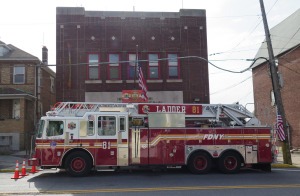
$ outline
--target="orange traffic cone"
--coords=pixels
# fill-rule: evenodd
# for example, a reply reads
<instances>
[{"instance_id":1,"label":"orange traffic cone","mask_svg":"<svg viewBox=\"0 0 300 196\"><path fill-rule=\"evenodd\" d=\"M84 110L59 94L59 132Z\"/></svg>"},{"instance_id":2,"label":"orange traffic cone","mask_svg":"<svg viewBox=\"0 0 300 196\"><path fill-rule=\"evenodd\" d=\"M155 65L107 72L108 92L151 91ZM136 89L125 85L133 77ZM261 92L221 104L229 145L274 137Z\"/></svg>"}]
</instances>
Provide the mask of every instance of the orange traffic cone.
<instances>
[{"instance_id":1,"label":"orange traffic cone","mask_svg":"<svg viewBox=\"0 0 300 196\"><path fill-rule=\"evenodd\" d=\"M25 176L29 175L27 174L26 173L25 160L23 160L22 168L21 173L20 177L21 176Z\"/></svg>"},{"instance_id":2,"label":"orange traffic cone","mask_svg":"<svg viewBox=\"0 0 300 196\"><path fill-rule=\"evenodd\" d=\"M17 159L16 164L16 166L14 176L10 179L20 179L21 177L19 175L19 164Z\"/></svg>"}]
</instances>

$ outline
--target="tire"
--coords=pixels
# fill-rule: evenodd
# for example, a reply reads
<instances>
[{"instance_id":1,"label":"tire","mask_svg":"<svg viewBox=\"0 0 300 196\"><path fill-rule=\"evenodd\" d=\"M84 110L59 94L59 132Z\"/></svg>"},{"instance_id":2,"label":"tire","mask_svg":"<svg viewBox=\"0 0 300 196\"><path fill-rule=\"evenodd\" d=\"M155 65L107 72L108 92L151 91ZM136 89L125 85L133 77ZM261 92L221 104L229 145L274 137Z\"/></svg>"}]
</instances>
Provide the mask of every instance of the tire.
<instances>
[{"instance_id":1,"label":"tire","mask_svg":"<svg viewBox=\"0 0 300 196\"><path fill-rule=\"evenodd\" d=\"M92 163L91 159L87 153L79 151L80 152L74 152L67 156L69 157L66 158L65 167L66 171L72 176L76 177L80 177L85 176L90 173L92 167Z\"/></svg>"},{"instance_id":2,"label":"tire","mask_svg":"<svg viewBox=\"0 0 300 196\"><path fill-rule=\"evenodd\" d=\"M218 166L219 168L223 173L230 174L238 173L241 167L241 161L240 157L237 153L233 152L227 152L221 156L218 161Z\"/></svg>"},{"instance_id":3,"label":"tire","mask_svg":"<svg viewBox=\"0 0 300 196\"><path fill-rule=\"evenodd\" d=\"M203 152L197 152L192 154L188 161L187 168L188 166L189 171L195 174L204 174L208 173L211 169L212 165L212 160L210 156L207 153Z\"/></svg>"}]
</instances>

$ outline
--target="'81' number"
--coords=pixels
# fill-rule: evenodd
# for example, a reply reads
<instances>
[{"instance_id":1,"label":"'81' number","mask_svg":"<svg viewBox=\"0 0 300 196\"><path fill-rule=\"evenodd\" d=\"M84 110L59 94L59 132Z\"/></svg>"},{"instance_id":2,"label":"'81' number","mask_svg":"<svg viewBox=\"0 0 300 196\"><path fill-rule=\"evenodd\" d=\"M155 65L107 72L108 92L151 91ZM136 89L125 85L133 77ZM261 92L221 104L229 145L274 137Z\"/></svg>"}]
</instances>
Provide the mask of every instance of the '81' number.
<instances>
[{"instance_id":1,"label":"'81' number","mask_svg":"<svg viewBox=\"0 0 300 196\"><path fill-rule=\"evenodd\" d=\"M192 106L192 113L195 114L200 114L200 107L198 106Z\"/></svg>"},{"instance_id":2,"label":"'81' number","mask_svg":"<svg viewBox=\"0 0 300 196\"><path fill-rule=\"evenodd\" d=\"M110 141L106 142L108 141L104 141L102 144L102 148L105 149L110 149L111 147L111 142Z\"/></svg>"}]
</instances>

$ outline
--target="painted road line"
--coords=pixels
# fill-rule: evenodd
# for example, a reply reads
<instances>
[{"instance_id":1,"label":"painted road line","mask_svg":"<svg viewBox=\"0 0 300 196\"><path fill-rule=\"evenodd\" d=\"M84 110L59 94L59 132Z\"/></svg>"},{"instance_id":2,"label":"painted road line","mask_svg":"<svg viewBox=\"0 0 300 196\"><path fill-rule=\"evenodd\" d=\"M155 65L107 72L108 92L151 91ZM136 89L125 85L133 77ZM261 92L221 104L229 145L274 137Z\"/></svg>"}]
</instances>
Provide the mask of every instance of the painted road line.
<instances>
[{"instance_id":1,"label":"painted road line","mask_svg":"<svg viewBox=\"0 0 300 196\"><path fill-rule=\"evenodd\" d=\"M181 191L202 190L216 190L237 189L270 189L291 188L300 188L300 184L277 184L275 185L249 185L227 186L202 186L180 187L162 187L140 188L127 188L105 189L100 189L78 190L57 190L41 191L38 193L45 194L70 194L91 193L112 193L133 192L146 192L167 191Z\"/></svg>"}]
</instances>

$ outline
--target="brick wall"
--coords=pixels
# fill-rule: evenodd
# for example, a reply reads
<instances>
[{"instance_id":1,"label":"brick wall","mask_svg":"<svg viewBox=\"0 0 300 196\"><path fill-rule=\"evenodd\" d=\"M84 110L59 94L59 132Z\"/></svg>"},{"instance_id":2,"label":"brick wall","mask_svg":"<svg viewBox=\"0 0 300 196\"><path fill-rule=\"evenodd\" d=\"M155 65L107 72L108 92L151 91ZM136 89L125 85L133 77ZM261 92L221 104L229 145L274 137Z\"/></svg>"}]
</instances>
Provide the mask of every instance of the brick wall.
<instances>
[{"instance_id":1,"label":"brick wall","mask_svg":"<svg viewBox=\"0 0 300 196\"><path fill-rule=\"evenodd\" d=\"M35 66L31 66L27 64L25 64L25 84L13 84L13 68L14 64L13 63L11 64L1 64L1 75L0 79L1 79L0 87L15 88L23 91L32 95L34 95L35 88L34 87L34 77L35 79L34 70Z\"/></svg>"},{"instance_id":2,"label":"brick wall","mask_svg":"<svg viewBox=\"0 0 300 196\"><path fill-rule=\"evenodd\" d=\"M55 104L56 100L55 90L55 86L54 86L54 90L52 93L51 88L51 81L50 77L54 78L54 83L55 85L55 76L52 75L48 72L43 69L42 68L41 82L42 84L41 89L41 93L40 98L42 105L42 109L41 114L38 114L39 118L42 116L45 116L47 111L51 110L50 106Z\"/></svg>"},{"instance_id":3,"label":"brick wall","mask_svg":"<svg viewBox=\"0 0 300 196\"><path fill-rule=\"evenodd\" d=\"M300 148L300 109L299 111L300 105L300 57L300 48L298 48L279 57L279 72L282 77L283 85L281 89L281 93L286 116L288 122L290 127L289 128L291 136L291 147L296 148ZM275 106L271 106L271 98L270 94L272 87L270 73L266 64L263 64L253 69L253 85L254 91L255 109L255 113L258 118L265 124L274 125L276 116Z\"/></svg>"},{"instance_id":4,"label":"brick wall","mask_svg":"<svg viewBox=\"0 0 300 196\"><path fill-rule=\"evenodd\" d=\"M6 100L4 99L0 101L0 119L8 119L12 118L12 100Z\"/></svg>"},{"instance_id":5,"label":"brick wall","mask_svg":"<svg viewBox=\"0 0 300 196\"><path fill-rule=\"evenodd\" d=\"M81 14L85 12L83 8L60 8L60 12L57 15L57 25L56 29L57 39L57 64L62 66L57 66L56 77L57 101L84 101L85 97L85 92L121 92L122 90L135 89L137 85L132 83L126 82L127 78L126 63L122 68L121 80L117 83L107 83L107 65L100 66L100 82L91 84L86 83L87 77L87 54L92 53L100 54L100 62L108 62L108 53L119 53L121 61L127 61L129 53L135 53L138 45L139 59L147 60L149 53L155 53L159 54L159 58L167 58L167 53L175 53L179 56L199 56L207 60L207 49L206 18L204 10L195 10L203 15L185 16L181 13L173 13L173 15L178 14L178 17L158 17L156 13L152 13L152 16L140 17L135 16L125 17L120 16L121 12L107 13L111 16L102 17L100 13L96 12L91 16L88 12L85 16ZM201 103L209 103L208 63L204 61L196 58L180 60L180 77L181 81L173 81L168 80L168 69L166 61L160 61L161 71L161 77L159 82L148 82L147 84L149 91L182 91L184 102L188 103L193 101L194 98L199 98ZM148 62L141 62L146 79L148 79ZM141 15L151 15L151 13L141 12ZM81 64L77 66L68 66L71 64ZM81 10L77 15L75 9ZM70 10L67 12L61 11L62 10Z\"/></svg>"},{"instance_id":6,"label":"brick wall","mask_svg":"<svg viewBox=\"0 0 300 196\"><path fill-rule=\"evenodd\" d=\"M1 84L10 84L10 80L11 76L10 69L8 65L1 65Z\"/></svg>"}]
</instances>

